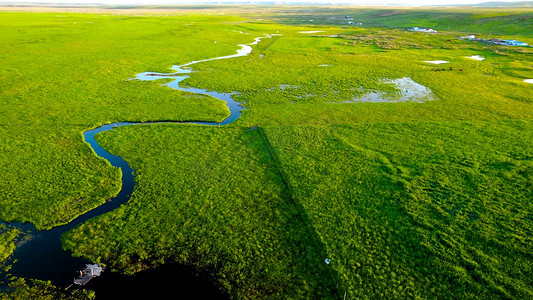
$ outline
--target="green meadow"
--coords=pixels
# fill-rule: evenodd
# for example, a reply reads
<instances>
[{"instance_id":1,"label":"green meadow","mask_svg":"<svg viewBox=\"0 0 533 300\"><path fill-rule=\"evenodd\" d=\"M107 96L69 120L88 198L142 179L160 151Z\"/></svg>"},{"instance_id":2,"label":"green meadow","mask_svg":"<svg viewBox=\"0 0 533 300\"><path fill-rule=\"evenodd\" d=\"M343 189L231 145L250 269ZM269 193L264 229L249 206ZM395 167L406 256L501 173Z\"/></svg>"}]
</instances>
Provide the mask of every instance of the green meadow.
<instances>
[{"instance_id":1,"label":"green meadow","mask_svg":"<svg viewBox=\"0 0 533 300\"><path fill-rule=\"evenodd\" d=\"M378 9L374 8L359 8L355 9L332 7L325 9L318 14L311 10L287 10L283 16L273 16L272 19L284 24L301 25L320 25L347 26L348 20L343 17L352 17L355 24L362 23L363 27L392 29L410 27L427 27L442 31L452 31L489 36L494 35L506 35L523 38L531 39L533 21L530 16L533 12L532 7L519 9L506 7L497 8L445 7L420 8L404 7Z\"/></svg>"},{"instance_id":2,"label":"green meadow","mask_svg":"<svg viewBox=\"0 0 533 300\"><path fill-rule=\"evenodd\" d=\"M47 14L3 13L1 22L2 40L0 79L2 83L0 134L2 138L2 156L0 167L4 172L0 182L1 220L31 222L38 228L47 228L68 222L76 216L99 205L117 193L120 188L120 174L104 161L97 158L83 141L81 132L103 124L121 121L185 120L223 120L228 113L224 103L198 95L181 95L160 87L158 83L148 84L128 80L141 70L165 71L176 62L177 56L168 56L169 49L179 49L181 62L221 55L234 51L234 42L246 42L238 35L229 36L216 47L206 48L208 42L200 38L188 39L183 33L184 18L181 26L172 18L161 19L77 14ZM190 36L196 36L195 29L187 30ZM212 38L220 38L214 30ZM149 62L151 56L158 61Z\"/></svg>"},{"instance_id":3,"label":"green meadow","mask_svg":"<svg viewBox=\"0 0 533 300\"><path fill-rule=\"evenodd\" d=\"M105 265L109 270L131 274L169 264L189 265L232 298L321 298L332 299L419 298L474 299L501 298L522 299L533 298L533 119L533 85L523 81L533 78L533 48L500 46L458 39L466 34L518 39L533 45L533 12L528 9L391 9L326 7L310 9L302 7L273 8L216 7L201 15L195 9L129 13L50 13L0 12L0 139L0 221L30 223L43 230L59 226L113 198L121 189L121 172L96 155L84 141L82 132L112 122L187 121L221 122L230 114L224 102L211 97L172 90L158 82L129 80L144 71L171 72L172 65L231 54L257 37L271 35L254 46L250 56L192 64L193 72L180 85L220 92L233 92L246 109L236 122L222 127L171 123L129 126L98 134L97 141L110 153L121 156L134 168L136 185L130 200L119 208L90 220L61 237L65 250ZM49 283L18 278L0 298L94 298L90 290L68 295ZM435 100L398 102L405 91L386 81L407 77L431 90ZM0 225L0 266L6 261L24 235L17 228ZM391 101L375 103L356 100L372 92L385 94ZM413 26L436 28L438 35L406 31ZM363 26L348 26L342 17L350 16ZM450 63L435 65L425 61L444 60ZM469 58L475 54L486 58L480 61Z\"/></svg>"}]
</instances>

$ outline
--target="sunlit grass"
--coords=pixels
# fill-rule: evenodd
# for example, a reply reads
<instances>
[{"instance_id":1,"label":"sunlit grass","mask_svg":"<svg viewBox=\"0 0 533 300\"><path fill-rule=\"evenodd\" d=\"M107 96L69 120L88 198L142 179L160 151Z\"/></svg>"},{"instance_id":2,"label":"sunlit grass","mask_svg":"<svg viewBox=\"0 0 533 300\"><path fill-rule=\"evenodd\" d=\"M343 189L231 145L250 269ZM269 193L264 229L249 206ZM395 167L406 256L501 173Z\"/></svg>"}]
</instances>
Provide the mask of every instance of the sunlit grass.
<instances>
[{"instance_id":1,"label":"sunlit grass","mask_svg":"<svg viewBox=\"0 0 533 300\"><path fill-rule=\"evenodd\" d=\"M234 124L221 128L174 124L124 127L99 135L97 140L114 154L123 156L136 170L136 188L129 203L72 231L63 240L65 248L129 274L166 263L181 263L195 266L199 272L209 273L221 288L234 297L315 298L355 297L366 298L489 298L494 297L531 298L531 240L531 158L533 103L532 86L522 80L533 79L532 48L496 46L457 39L466 33L506 38L517 38L533 44L530 11L459 10L393 10L324 8L311 16L300 8L290 8L281 15L277 9L198 14L183 13L165 16L56 13L0 13L0 137L5 143L0 144L0 219L30 222L42 229L63 224L106 201L120 190L120 172L95 156L80 134L101 124L123 121L222 121L229 113L223 102L209 97L178 92L155 82L130 81L138 72L170 72L171 65L232 54L255 37L276 34L255 46L251 56L200 63L182 84L219 92L237 92L236 97L247 108ZM373 90L400 94L387 80L407 77L432 90L437 100L420 103L341 103ZM12 253L15 231L5 230L0 235L0 261ZM365 24L360 28L330 22L333 15L349 15ZM447 32L431 35L404 31L408 26L428 26ZM423 62L444 59L451 63L437 66ZM27 293L27 282L18 282L21 293ZM484 56L483 62L465 58L474 55Z\"/></svg>"}]
</instances>

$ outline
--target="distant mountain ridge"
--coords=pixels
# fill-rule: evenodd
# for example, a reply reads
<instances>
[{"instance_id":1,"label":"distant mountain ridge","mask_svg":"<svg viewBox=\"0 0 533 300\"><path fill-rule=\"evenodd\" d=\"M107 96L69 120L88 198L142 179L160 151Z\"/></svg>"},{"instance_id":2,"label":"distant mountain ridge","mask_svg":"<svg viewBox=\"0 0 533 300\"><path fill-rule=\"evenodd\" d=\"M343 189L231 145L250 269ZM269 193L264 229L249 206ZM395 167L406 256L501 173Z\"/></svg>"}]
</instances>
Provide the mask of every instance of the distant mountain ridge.
<instances>
[{"instance_id":1,"label":"distant mountain ridge","mask_svg":"<svg viewBox=\"0 0 533 300\"><path fill-rule=\"evenodd\" d=\"M529 7L533 8L533 1L525 1L507 2L491 1L489 2L485 2L472 5L468 5L466 6L483 7L518 7L525 8Z\"/></svg>"},{"instance_id":2,"label":"distant mountain ridge","mask_svg":"<svg viewBox=\"0 0 533 300\"><path fill-rule=\"evenodd\" d=\"M76 3L75 0L66 0L61 2L46 0L37 0L34 2L21 2L6 0L0 0L0 6L59 6L64 7L77 6L111 6L118 7L127 6L131 8L148 6L165 7L169 8L178 6L191 5L245 5L249 4L254 5L285 5L304 6L308 5L319 6L371 6L376 5L369 1L365 1L359 4L350 3L349 0L304 0L296 2L283 0L233 0L220 1L218 0L193 0L177 1L173 4L148 4L143 1L131 0L131 4L110 4L102 3L97 0L93 3ZM462 7L466 6L471 7L481 7L492 8L501 7L510 8L514 7L519 8L533 8L533 1L516 1L512 2L491 1L475 4L453 4L421 5L424 6L435 6L439 7L443 6ZM376 6L407 6L400 0L393 0L388 3L381 3ZM418 5L406 5L415 7Z\"/></svg>"}]
</instances>

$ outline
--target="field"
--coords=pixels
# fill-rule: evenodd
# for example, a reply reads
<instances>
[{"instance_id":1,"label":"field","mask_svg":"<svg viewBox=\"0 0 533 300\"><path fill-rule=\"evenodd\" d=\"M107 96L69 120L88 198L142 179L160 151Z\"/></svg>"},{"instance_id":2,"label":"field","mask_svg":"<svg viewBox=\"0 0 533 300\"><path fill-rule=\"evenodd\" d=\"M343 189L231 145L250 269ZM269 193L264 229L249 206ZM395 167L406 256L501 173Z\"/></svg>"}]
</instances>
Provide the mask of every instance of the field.
<instances>
[{"instance_id":1,"label":"field","mask_svg":"<svg viewBox=\"0 0 533 300\"><path fill-rule=\"evenodd\" d=\"M122 173L97 156L83 140L82 132L103 124L125 121L222 121L229 114L224 102L207 96L175 91L156 82L129 80L144 71L169 72L172 65L231 54L257 37L271 35L255 46L250 56L198 63L183 85L219 92L234 92L246 109L236 122L222 127L171 123L122 127L97 135L98 142L111 153L123 157L135 170L136 187L129 202L119 208L89 221L62 236L63 247L74 254L105 264L111 270L132 274L170 263L191 266L232 298L469 298L508 298L525 299L533 297L533 203L533 85L523 81L533 78L533 48L499 46L458 39L467 34L504 38L517 38L533 45L533 12L528 9L413 9L266 7L214 7L199 15L203 8L84 12L0 12L0 139L9 142L0 145L0 219L7 222L28 222L43 230L67 223L119 193ZM0 297L93 298L91 291L70 295L46 283L16 278ZM407 77L431 90L435 99L418 102L400 101L405 91L386 81ZM0 264L4 263L24 235L18 228L1 225L0 230ZM378 91L390 99L378 103L358 101L361 97ZM430 34L405 31L411 26L432 27L442 32ZM364 25L347 26L343 16L350 16ZM426 62L434 60L449 61L442 66ZM474 55L485 57L481 62L467 57Z\"/></svg>"}]
</instances>

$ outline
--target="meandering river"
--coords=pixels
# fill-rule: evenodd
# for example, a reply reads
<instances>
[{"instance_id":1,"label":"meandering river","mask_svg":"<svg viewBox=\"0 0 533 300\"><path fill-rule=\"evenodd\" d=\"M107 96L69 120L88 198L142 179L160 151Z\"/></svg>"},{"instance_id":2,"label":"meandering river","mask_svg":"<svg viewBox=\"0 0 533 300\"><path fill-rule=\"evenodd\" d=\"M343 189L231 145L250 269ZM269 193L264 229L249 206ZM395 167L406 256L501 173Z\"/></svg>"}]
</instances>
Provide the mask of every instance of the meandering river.
<instances>
[{"instance_id":1,"label":"meandering river","mask_svg":"<svg viewBox=\"0 0 533 300\"><path fill-rule=\"evenodd\" d=\"M44 231L39 231L29 224L11 224L31 233L32 238L16 249L12 257L14 262L10 273L16 276L50 281L59 287L66 287L70 285L78 270L83 269L88 260L72 257L70 253L62 249L60 238L62 234L74 228L89 219L111 211L128 201L135 186L134 176L135 172L123 158L111 154L101 147L95 139L95 135L101 132L112 130L117 127L139 125L148 123L113 123L83 132L84 138L96 154L122 170L122 189L116 197L95 209L80 216L68 224ZM165 281L171 277L170 288L174 289L181 288L196 291L196 296L212 296L225 297L207 279L197 278L190 269L183 266L167 266L159 270L133 276L127 276L108 272L104 272L102 276L92 280L87 287L96 291L99 299L104 298L106 293L120 289L123 297L127 295L127 288L133 295L146 289L142 287L149 289L152 296L163 290ZM209 95L215 98L225 101L230 111L229 117L219 123L211 122L172 122L175 123L190 123L214 126L226 125L235 121L241 114L242 108L239 102L235 101L232 97L235 93L219 93L196 88L179 87L180 82L187 78L192 71L188 67L195 64L208 61L234 58L248 55L253 51L251 46L260 42L262 38L271 38L268 36L255 38L254 42L245 45L241 45L236 54L195 61L171 67L177 72L171 74L148 72L140 73L133 79L147 81L172 78L173 80L165 85L177 90L199 94Z\"/></svg>"}]
</instances>

